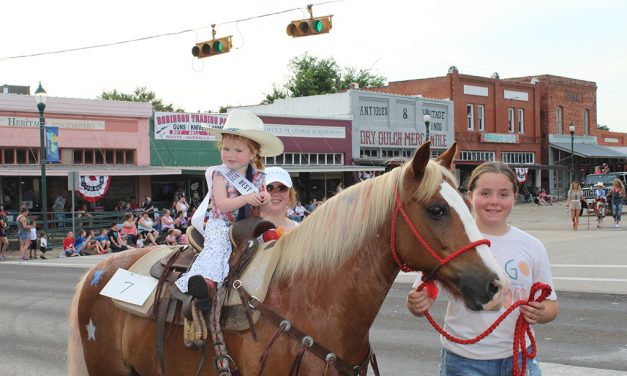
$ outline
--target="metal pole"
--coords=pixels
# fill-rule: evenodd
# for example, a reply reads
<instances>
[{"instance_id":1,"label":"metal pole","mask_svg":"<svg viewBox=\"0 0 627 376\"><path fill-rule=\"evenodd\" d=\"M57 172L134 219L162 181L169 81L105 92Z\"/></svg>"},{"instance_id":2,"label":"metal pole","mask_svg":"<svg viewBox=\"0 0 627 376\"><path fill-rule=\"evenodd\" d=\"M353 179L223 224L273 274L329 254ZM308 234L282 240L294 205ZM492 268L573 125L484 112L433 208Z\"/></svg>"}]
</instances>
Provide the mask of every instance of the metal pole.
<instances>
[{"instance_id":1,"label":"metal pole","mask_svg":"<svg viewBox=\"0 0 627 376\"><path fill-rule=\"evenodd\" d=\"M41 209L43 220L43 226L42 230L46 233L48 229L47 206L47 195L46 172L46 158L45 135L45 121L44 114L45 104L39 103L37 105L40 115L40 154L41 176Z\"/></svg>"},{"instance_id":2,"label":"metal pole","mask_svg":"<svg viewBox=\"0 0 627 376\"><path fill-rule=\"evenodd\" d=\"M430 141L429 140L429 131L430 131L429 127L430 123L429 121L425 121L426 131L425 135L426 137L425 143L426 142Z\"/></svg>"},{"instance_id":3,"label":"metal pole","mask_svg":"<svg viewBox=\"0 0 627 376\"><path fill-rule=\"evenodd\" d=\"M571 131L571 171L570 182L571 184L573 180L574 182L574 132Z\"/></svg>"}]
</instances>

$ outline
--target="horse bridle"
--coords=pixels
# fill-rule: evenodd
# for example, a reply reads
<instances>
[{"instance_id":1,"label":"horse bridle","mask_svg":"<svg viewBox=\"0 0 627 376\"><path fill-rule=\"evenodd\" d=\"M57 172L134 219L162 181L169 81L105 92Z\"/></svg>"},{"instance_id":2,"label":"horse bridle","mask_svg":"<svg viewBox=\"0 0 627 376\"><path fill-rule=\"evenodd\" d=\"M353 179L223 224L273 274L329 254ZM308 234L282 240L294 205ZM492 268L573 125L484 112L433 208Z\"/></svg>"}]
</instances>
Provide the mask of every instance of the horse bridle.
<instances>
[{"instance_id":1,"label":"horse bridle","mask_svg":"<svg viewBox=\"0 0 627 376\"><path fill-rule=\"evenodd\" d=\"M440 257L424 239L417 230L413 223L410 219L405 210L398 194L398 189L395 189L395 208L392 216L390 241L392 257L402 272L408 272L414 270L401 260L397 252L395 243L396 231L396 219L400 211L407 225L408 225L414 236L431 255L435 259L440 263L437 266L427 274L422 277L423 283L432 280L439 269L463 253L482 244L489 246L492 245L488 239L481 239L466 245L444 258Z\"/></svg>"}]
</instances>

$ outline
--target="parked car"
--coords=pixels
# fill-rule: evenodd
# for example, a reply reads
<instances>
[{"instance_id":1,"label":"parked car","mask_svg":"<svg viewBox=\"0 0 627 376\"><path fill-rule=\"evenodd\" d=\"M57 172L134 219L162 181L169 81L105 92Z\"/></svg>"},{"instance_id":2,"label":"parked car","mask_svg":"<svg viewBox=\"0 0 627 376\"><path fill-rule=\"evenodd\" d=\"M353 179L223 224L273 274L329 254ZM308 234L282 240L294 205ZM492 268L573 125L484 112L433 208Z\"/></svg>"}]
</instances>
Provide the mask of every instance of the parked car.
<instances>
[{"instance_id":1,"label":"parked car","mask_svg":"<svg viewBox=\"0 0 627 376\"><path fill-rule=\"evenodd\" d=\"M622 180L623 184L627 186L627 172L611 172L607 174L591 174L587 175L586 179L582 186L582 195L585 201L585 206L586 208L593 203L594 199L594 193L596 188L593 186L599 182L603 183L606 196L612 186L613 182L616 178ZM625 204L627 204L627 197L623 198ZM582 201L582 206L584 204Z\"/></svg>"}]
</instances>

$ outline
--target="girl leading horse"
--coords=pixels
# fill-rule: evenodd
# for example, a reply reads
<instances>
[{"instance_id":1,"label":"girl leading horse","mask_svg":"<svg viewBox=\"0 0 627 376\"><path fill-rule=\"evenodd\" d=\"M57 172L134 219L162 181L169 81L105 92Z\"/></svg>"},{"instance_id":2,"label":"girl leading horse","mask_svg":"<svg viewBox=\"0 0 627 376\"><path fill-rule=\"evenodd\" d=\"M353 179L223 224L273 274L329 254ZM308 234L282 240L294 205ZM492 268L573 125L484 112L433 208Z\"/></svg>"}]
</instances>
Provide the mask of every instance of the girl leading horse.
<instances>
[{"instance_id":1,"label":"girl leading horse","mask_svg":"<svg viewBox=\"0 0 627 376\"><path fill-rule=\"evenodd\" d=\"M287 319L297 328L350 364L362 364L370 352L369 331L386 296L400 270L420 270L430 273L472 310L495 309L500 306L504 291L509 291L509 279L496 263L473 221L467 204L456 189L457 184L450 170L456 150L455 144L435 161L429 161L430 147L429 142L418 149L414 158L399 168L346 189L319 208L297 228L277 241L274 251L282 252L264 304ZM132 315L116 308L110 299L98 293L118 268L128 269L147 250L143 249L114 255L90 270L78 285L71 308L68 353L69 375L153 375L157 373L155 354L156 321ZM277 327L262 316L255 326L260 340L255 341L248 332L225 333L225 342L242 375L257 375L260 367L259 360ZM184 348L182 327L166 328L165 370L167 374L194 374L200 354ZM266 374L286 375L302 345L283 334L274 342L265 365ZM322 375L328 363L312 354L305 353L300 368L305 375ZM202 375L215 375L211 362L206 363ZM358 370L358 375L366 375L366 367ZM213 358L213 350L209 348L209 359Z\"/></svg>"}]
</instances>

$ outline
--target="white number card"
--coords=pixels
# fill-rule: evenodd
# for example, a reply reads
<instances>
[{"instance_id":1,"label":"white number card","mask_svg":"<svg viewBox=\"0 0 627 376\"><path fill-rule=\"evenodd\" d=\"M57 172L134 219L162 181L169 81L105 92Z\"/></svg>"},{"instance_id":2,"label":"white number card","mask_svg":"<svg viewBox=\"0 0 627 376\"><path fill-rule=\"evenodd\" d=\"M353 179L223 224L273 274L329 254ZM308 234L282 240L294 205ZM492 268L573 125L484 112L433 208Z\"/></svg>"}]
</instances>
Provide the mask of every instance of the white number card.
<instances>
[{"instance_id":1,"label":"white number card","mask_svg":"<svg viewBox=\"0 0 627 376\"><path fill-rule=\"evenodd\" d=\"M158 282L155 278L134 273L128 271L123 269L118 269L113 276L101 291L100 294L115 299L135 305L142 306L155 288Z\"/></svg>"}]
</instances>

